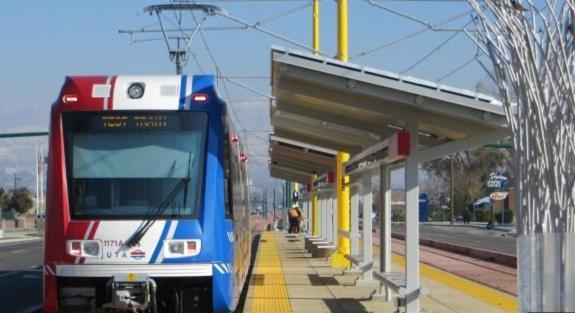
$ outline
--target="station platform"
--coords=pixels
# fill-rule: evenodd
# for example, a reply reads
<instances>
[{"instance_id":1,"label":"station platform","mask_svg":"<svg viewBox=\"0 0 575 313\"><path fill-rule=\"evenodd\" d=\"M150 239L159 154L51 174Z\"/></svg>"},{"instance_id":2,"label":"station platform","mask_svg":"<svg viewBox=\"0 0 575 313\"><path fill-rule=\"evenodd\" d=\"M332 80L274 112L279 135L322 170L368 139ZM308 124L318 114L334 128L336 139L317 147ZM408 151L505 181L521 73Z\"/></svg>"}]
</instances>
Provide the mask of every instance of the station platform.
<instances>
[{"instance_id":1,"label":"station platform","mask_svg":"<svg viewBox=\"0 0 575 313\"><path fill-rule=\"evenodd\" d=\"M304 238L302 234L288 234L284 232L268 232L261 233L243 313L276 312L307 312L314 313L333 312L337 313L350 312L398 312L394 302L385 302L382 297L373 297L379 287L378 283L355 285L357 276L344 273L344 269L332 267L330 258L314 258L304 249ZM420 264L421 283L429 291L421 299L421 312L474 312L478 313L493 312L517 312L517 299L513 296L424 264ZM404 260L402 256L393 254L393 271L399 271L403 268ZM404 308L400 308L399 312L404 312Z\"/></svg>"}]
</instances>

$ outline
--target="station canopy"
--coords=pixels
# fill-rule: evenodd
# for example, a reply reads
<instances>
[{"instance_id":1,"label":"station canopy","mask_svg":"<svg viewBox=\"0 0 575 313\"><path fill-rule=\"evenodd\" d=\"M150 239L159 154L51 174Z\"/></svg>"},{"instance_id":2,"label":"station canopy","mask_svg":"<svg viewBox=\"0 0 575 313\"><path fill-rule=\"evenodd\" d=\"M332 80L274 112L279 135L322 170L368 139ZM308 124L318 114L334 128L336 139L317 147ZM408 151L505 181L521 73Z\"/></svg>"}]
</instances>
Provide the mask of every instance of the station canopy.
<instances>
[{"instance_id":1,"label":"station canopy","mask_svg":"<svg viewBox=\"0 0 575 313\"><path fill-rule=\"evenodd\" d=\"M417 124L419 143L421 148L437 147L453 141L459 141L480 135L495 134L492 138L503 139L502 134L507 132L507 123L501 102L494 98L480 93L445 86L411 77L374 69L325 57L274 47L271 54L272 84L271 120L274 136L270 136L270 174L277 178L288 179L289 173L302 179L307 176L307 183L311 177L312 169L313 157L302 162L294 154L285 156L277 146L277 138L337 151L347 152L353 155L384 140L400 129L404 129L408 122Z\"/></svg>"},{"instance_id":2,"label":"station canopy","mask_svg":"<svg viewBox=\"0 0 575 313\"><path fill-rule=\"evenodd\" d=\"M334 170L335 163L336 151L271 135L269 140L270 142L270 171L273 177L298 182L305 183L310 182L311 176L310 172L320 174Z\"/></svg>"}]
</instances>

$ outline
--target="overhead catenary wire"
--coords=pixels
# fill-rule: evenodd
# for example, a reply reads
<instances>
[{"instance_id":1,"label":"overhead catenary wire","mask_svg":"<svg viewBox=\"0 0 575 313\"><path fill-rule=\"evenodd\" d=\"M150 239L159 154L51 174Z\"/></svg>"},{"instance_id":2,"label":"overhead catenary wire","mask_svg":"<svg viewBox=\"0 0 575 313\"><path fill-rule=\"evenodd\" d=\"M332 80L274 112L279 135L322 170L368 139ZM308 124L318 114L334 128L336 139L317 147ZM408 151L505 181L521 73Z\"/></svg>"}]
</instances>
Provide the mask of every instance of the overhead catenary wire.
<instances>
[{"instance_id":1,"label":"overhead catenary wire","mask_svg":"<svg viewBox=\"0 0 575 313\"><path fill-rule=\"evenodd\" d=\"M145 29L149 27L156 25L155 22L139 29L125 30L120 30L117 32L122 33L132 34L137 33L157 33L164 32L162 33L183 32L194 31L195 28L186 28L182 27L180 20L182 16L178 17L176 12L174 11L175 18L177 22L175 24L171 19L167 18L165 19L172 25L173 29L159 28L161 29ZM255 25L261 26L263 25L282 18L302 10L312 5L311 3L306 1L307 2L303 4L285 11L281 12L262 19L253 23ZM242 24L242 26L221 26L203 27L202 30L205 31L216 31L241 30L245 30L249 28L248 26Z\"/></svg>"},{"instance_id":2,"label":"overhead catenary wire","mask_svg":"<svg viewBox=\"0 0 575 313\"><path fill-rule=\"evenodd\" d=\"M289 43L312 52L314 52L314 48L304 44L291 39L279 34L266 29L256 24L247 22L239 18L233 16L226 12L222 11L220 12L216 12L218 15L245 26L261 32L273 37Z\"/></svg>"},{"instance_id":3,"label":"overhead catenary wire","mask_svg":"<svg viewBox=\"0 0 575 313\"><path fill-rule=\"evenodd\" d=\"M216 72L220 73L220 68L211 50L203 33L201 27L199 30L199 34L202 42L205 48L208 53L208 55L216 70ZM223 87L224 85L224 90L228 99L230 103L230 107L232 108L232 114L234 118L240 127L240 128L245 129L240 120L231 101L231 98L228 89L224 82ZM197 23L197 20L194 14L192 13L193 18Z\"/></svg>"},{"instance_id":4,"label":"overhead catenary wire","mask_svg":"<svg viewBox=\"0 0 575 313\"><path fill-rule=\"evenodd\" d=\"M263 92L257 90L251 87L237 81L228 77L224 77L224 79L234 84L252 92L261 96L267 98L271 100L275 99L274 97L267 94Z\"/></svg>"},{"instance_id":5,"label":"overhead catenary wire","mask_svg":"<svg viewBox=\"0 0 575 313\"><path fill-rule=\"evenodd\" d=\"M235 106L225 80L226 79L222 79L222 85L227 99L230 104L231 112L232 110L232 115L234 119L242 131L245 131L250 134L256 138L261 140L267 143L267 139L261 137L248 131L241 121L235 109ZM199 33L200 37L205 48L208 53L209 57L217 71L220 77L225 77L225 75L221 75L221 69L216 60L203 33L200 27ZM196 18L192 13L194 20L196 20Z\"/></svg>"},{"instance_id":6,"label":"overhead catenary wire","mask_svg":"<svg viewBox=\"0 0 575 313\"><path fill-rule=\"evenodd\" d=\"M444 47L460 33L453 33L447 38L443 41L437 46L411 65L409 66L404 70L400 72L400 74L404 74L412 70L421 64L430 57L436 53ZM471 24L472 21L468 21L464 26L465 27L470 24Z\"/></svg>"},{"instance_id":7,"label":"overhead catenary wire","mask_svg":"<svg viewBox=\"0 0 575 313\"><path fill-rule=\"evenodd\" d=\"M206 32L217 31L244 30L248 28L244 26L211 26L209 27L204 27L202 30ZM123 34L149 33L160 33L163 31L160 29L147 29L142 28L138 29L127 29L119 30L118 33ZM179 32L184 31L193 31L193 28L183 28L181 29L177 28L172 29L164 29L164 32L169 33Z\"/></svg>"},{"instance_id":8,"label":"overhead catenary wire","mask_svg":"<svg viewBox=\"0 0 575 313\"><path fill-rule=\"evenodd\" d=\"M378 4L373 0L362 0L365 2L369 4L370 5L388 12L401 17L412 21L425 26L431 29L435 28L434 27L431 23L402 12L398 10L386 7L382 5Z\"/></svg>"},{"instance_id":9,"label":"overhead catenary wire","mask_svg":"<svg viewBox=\"0 0 575 313\"><path fill-rule=\"evenodd\" d=\"M361 52L349 58L354 59L368 55L378 51L395 45L424 33L437 29L441 26L462 18L468 16L474 11L469 10L462 13L457 14L450 17L435 24L432 24L432 27L425 26L413 32L408 33L396 39L380 44L368 49ZM466 30L461 30L464 32Z\"/></svg>"},{"instance_id":10,"label":"overhead catenary wire","mask_svg":"<svg viewBox=\"0 0 575 313\"><path fill-rule=\"evenodd\" d=\"M255 75L251 76L247 75L229 75L227 76L221 76L221 78L240 79L270 79L271 77L272 76L259 75Z\"/></svg>"},{"instance_id":11,"label":"overhead catenary wire","mask_svg":"<svg viewBox=\"0 0 575 313\"><path fill-rule=\"evenodd\" d=\"M312 5L312 2L308 1L307 0L304 4L287 10L273 15L260 21L255 23L257 25L262 25L282 18L288 16L292 14L300 11Z\"/></svg>"},{"instance_id":12,"label":"overhead catenary wire","mask_svg":"<svg viewBox=\"0 0 575 313\"><path fill-rule=\"evenodd\" d=\"M195 53L191 52L190 52L195 63L199 70L203 73L205 72Z\"/></svg>"},{"instance_id":13,"label":"overhead catenary wire","mask_svg":"<svg viewBox=\"0 0 575 313\"><path fill-rule=\"evenodd\" d=\"M160 14L159 10L158 12L157 10L156 13L159 23L160 27L162 31L163 37L165 41L165 43L167 47L168 51L172 50L171 49L168 38L167 37L166 33L164 30L164 28Z\"/></svg>"},{"instance_id":14,"label":"overhead catenary wire","mask_svg":"<svg viewBox=\"0 0 575 313\"><path fill-rule=\"evenodd\" d=\"M441 25L436 25L424 20L403 12L399 10L387 7L377 3L375 0L362 0L372 6L388 12L403 18L419 24L424 26L428 28L433 31L444 32L460 32L464 30L461 28L452 29L446 28L440 28ZM469 11L464 15L469 15L473 11Z\"/></svg>"},{"instance_id":15,"label":"overhead catenary wire","mask_svg":"<svg viewBox=\"0 0 575 313\"><path fill-rule=\"evenodd\" d=\"M458 66L436 79L436 82L440 82L449 77L453 75L461 70L475 61L477 61L478 58L483 55L483 52L478 52L478 54L473 55L473 56Z\"/></svg>"}]
</instances>

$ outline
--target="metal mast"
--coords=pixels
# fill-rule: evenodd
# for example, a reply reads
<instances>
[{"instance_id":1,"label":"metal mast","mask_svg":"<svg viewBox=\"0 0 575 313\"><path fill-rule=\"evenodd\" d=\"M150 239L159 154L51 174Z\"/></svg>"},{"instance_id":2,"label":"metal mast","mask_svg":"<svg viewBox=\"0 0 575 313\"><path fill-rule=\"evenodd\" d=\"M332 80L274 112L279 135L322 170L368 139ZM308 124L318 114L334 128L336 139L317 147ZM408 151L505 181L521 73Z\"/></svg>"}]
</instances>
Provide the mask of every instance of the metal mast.
<instances>
[{"instance_id":1,"label":"metal mast","mask_svg":"<svg viewBox=\"0 0 575 313\"><path fill-rule=\"evenodd\" d=\"M129 34L132 43L160 40L165 42L169 55L170 61L174 62L176 66L176 72L178 75L182 74L183 68L187 63L188 59L188 52L195 37L200 31L203 24L209 17L221 12L219 7L212 5L199 4L195 1L181 0L174 0L168 4L151 5L145 8L143 11L157 17L159 28L148 29L144 28L132 30L118 30L122 34ZM161 33L161 38L150 37L140 38L134 38L139 35L147 35ZM164 13L168 13L173 12L175 22L168 19ZM193 13L199 12L203 15L199 18ZM168 21L172 28L165 27ZM193 24L191 28L186 26L187 23Z\"/></svg>"}]
</instances>

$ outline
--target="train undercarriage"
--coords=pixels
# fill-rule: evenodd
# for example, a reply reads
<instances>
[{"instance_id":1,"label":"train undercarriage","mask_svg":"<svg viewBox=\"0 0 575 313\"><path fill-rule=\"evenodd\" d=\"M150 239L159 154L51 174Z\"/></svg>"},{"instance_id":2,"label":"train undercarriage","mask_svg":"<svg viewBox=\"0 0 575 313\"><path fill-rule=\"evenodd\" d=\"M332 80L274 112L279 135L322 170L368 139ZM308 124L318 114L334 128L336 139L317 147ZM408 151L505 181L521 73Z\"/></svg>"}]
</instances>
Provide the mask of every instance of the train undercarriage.
<instances>
[{"instance_id":1,"label":"train undercarriage","mask_svg":"<svg viewBox=\"0 0 575 313\"><path fill-rule=\"evenodd\" d=\"M146 275L136 274L132 275L120 274L110 278L72 277L58 278L58 300L60 313L103 313L122 312L155 313L201 313L212 312L212 277L181 278L163 277L150 278Z\"/></svg>"}]
</instances>

